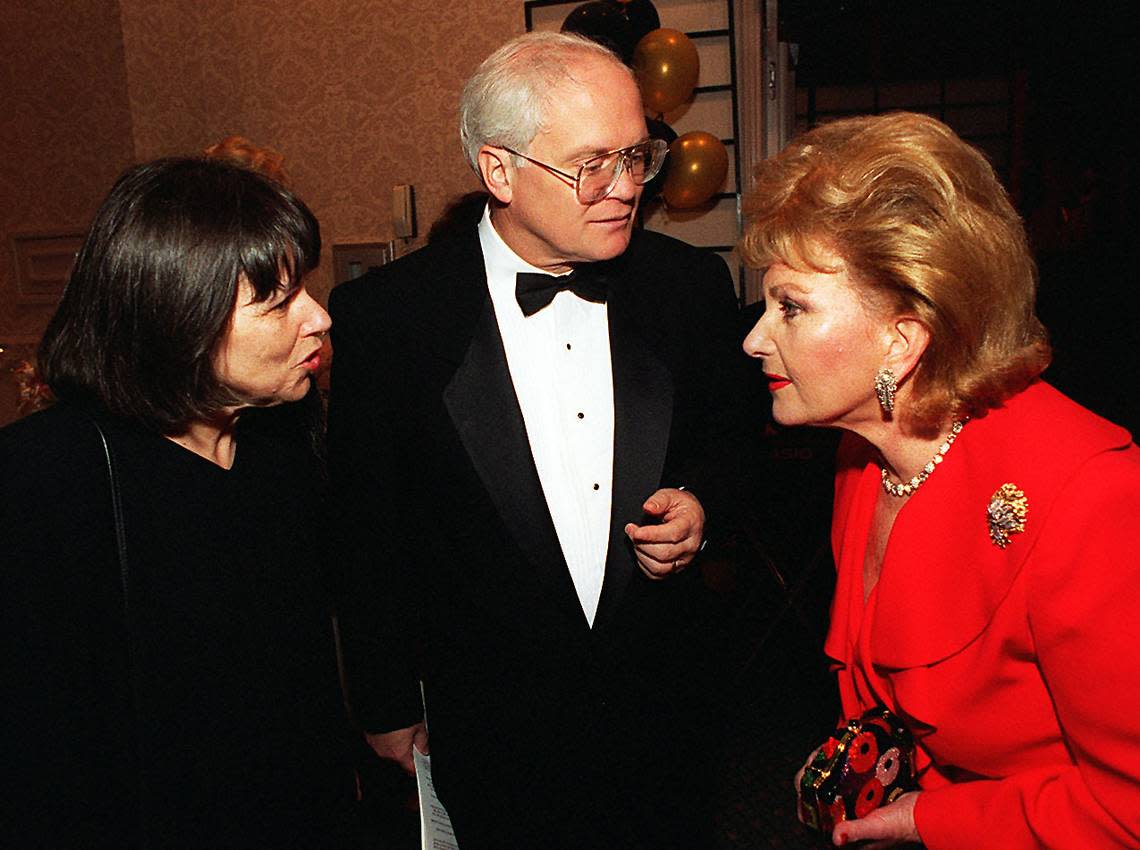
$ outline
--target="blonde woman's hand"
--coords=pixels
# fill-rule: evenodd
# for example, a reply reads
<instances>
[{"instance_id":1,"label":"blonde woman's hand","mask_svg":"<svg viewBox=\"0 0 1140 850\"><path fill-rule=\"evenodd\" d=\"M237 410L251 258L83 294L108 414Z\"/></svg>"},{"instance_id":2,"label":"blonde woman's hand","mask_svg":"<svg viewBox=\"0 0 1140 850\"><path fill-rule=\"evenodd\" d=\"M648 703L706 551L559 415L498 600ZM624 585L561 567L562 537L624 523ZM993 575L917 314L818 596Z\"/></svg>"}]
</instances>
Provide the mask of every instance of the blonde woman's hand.
<instances>
[{"instance_id":1,"label":"blonde woman's hand","mask_svg":"<svg viewBox=\"0 0 1140 850\"><path fill-rule=\"evenodd\" d=\"M873 842L860 846L860 850L884 850L906 844L916 844L921 841L915 825L914 812L915 804L921 792L908 792L893 802L874 811L862 818L837 824L832 833L832 843L836 846L844 846L860 841Z\"/></svg>"}]
</instances>

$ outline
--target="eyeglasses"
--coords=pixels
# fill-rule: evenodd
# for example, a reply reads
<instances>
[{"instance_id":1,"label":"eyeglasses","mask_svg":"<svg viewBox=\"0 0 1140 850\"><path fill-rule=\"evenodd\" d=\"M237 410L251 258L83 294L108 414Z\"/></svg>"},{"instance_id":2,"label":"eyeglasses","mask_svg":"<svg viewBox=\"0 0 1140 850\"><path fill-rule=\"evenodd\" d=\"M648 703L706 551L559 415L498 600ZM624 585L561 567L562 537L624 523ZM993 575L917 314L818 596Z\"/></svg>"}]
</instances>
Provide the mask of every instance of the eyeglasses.
<instances>
[{"instance_id":1,"label":"eyeglasses","mask_svg":"<svg viewBox=\"0 0 1140 850\"><path fill-rule=\"evenodd\" d=\"M596 203L609 195L617 184L623 172L628 173L635 184L642 185L653 179L660 171L669 148L665 140L651 139L628 147L600 154L589 159L580 165L576 174L571 174L509 148L502 148L510 153L560 176L573 183L578 201L584 205Z\"/></svg>"}]
</instances>

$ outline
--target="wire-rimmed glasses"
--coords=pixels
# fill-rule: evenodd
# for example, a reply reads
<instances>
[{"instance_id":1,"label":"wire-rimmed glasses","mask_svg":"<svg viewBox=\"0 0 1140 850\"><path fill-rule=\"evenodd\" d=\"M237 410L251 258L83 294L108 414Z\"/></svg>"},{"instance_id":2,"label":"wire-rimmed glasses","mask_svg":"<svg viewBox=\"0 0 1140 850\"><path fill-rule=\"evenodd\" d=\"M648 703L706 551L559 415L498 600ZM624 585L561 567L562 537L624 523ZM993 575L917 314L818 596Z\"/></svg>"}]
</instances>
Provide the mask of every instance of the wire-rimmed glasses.
<instances>
[{"instance_id":1,"label":"wire-rimmed glasses","mask_svg":"<svg viewBox=\"0 0 1140 850\"><path fill-rule=\"evenodd\" d=\"M631 146L606 152L592 157L581 164L576 174L569 173L507 147L502 148L510 153L560 176L573 184L579 202L584 205L594 204L610 195L623 173L628 173L635 184L642 185L653 179L660 171L668 151L668 143L659 139L650 139Z\"/></svg>"}]
</instances>

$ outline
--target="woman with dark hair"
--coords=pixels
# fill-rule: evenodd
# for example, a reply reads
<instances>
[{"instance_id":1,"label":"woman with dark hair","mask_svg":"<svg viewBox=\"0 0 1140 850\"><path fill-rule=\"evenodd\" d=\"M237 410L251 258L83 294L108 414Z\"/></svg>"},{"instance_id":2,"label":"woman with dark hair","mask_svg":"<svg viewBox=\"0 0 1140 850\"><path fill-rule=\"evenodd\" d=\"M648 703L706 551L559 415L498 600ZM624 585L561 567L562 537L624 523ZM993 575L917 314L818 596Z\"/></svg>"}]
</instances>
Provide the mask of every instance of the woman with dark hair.
<instances>
[{"instance_id":1,"label":"woman with dark hair","mask_svg":"<svg viewBox=\"0 0 1140 850\"><path fill-rule=\"evenodd\" d=\"M1051 354L1044 330L1034 314L1035 272L1022 225L985 157L932 117L904 113L837 121L811 130L759 168L742 249L749 263L764 270L765 313L744 341L745 352L763 361L778 423L841 428L832 537L838 577L826 650L835 663L845 718L857 718L880 705L897 715L915 740L918 789L884 801L884 787L895 784L899 752L873 749L873 734L857 757L871 769L849 822L835 809L834 845L869 840L873 849L920 841L931 850L1140 848L1140 632L1132 601L1140 581L1140 453L1127 432L1080 407L1038 379Z\"/></svg>"},{"instance_id":2,"label":"woman with dark hair","mask_svg":"<svg viewBox=\"0 0 1140 850\"><path fill-rule=\"evenodd\" d=\"M137 166L122 176L96 214L40 350L41 370L60 402L0 431L0 600L3 635L2 753L12 788L6 791L0 845L16 847L343 847L354 788L329 613L320 572L317 519L323 479L309 392L329 318L302 283L320 257L319 225L304 204L283 187L235 164L203 159L170 159Z\"/></svg>"}]
</instances>

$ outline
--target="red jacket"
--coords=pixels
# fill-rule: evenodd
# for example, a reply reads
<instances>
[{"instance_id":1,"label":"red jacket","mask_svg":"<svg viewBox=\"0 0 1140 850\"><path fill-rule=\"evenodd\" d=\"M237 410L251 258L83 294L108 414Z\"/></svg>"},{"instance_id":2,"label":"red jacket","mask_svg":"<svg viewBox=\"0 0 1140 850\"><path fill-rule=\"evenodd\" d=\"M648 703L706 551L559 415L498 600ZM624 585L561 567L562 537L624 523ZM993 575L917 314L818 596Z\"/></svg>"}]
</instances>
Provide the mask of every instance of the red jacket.
<instances>
[{"instance_id":1,"label":"red jacket","mask_svg":"<svg viewBox=\"0 0 1140 850\"><path fill-rule=\"evenodd\" d=\"M879 701L904 717L917 738L921 793L914 813L918 830L929 850L1051 848L1070 850L1140 847L1140 498L1140 452L1126 432L1082 408L1044 383L1036 383L999 409L968 423L940 466L897 516L886 550L879 581L863 606L862 562L874 503L881 485L875 450L863 439L849 435L840 447L832 537L839 574L826 652L836 661L844 713L852 717ZM1024 533L1014 533L1004 550L991 541L987 509L996 490L1012 482L1029 501Z\"/></svg>"}]
</instances>

